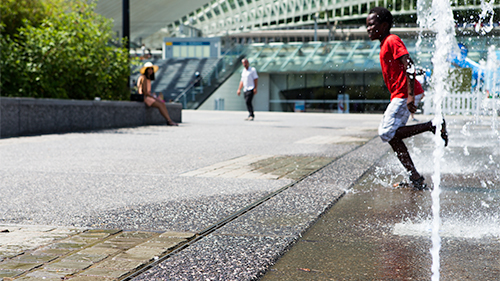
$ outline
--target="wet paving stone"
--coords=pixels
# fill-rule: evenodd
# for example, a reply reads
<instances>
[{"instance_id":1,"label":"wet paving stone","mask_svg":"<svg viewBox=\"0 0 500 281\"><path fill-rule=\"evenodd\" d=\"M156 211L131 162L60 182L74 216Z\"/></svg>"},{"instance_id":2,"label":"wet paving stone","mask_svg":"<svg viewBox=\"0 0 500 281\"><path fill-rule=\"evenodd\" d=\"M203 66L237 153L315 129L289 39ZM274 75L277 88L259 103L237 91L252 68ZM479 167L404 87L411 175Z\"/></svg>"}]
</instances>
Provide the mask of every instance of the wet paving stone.
<instances>
[{"instance_id":1,"label":"wet paving stone","mask_svg":"<svg viewBox=\"0 0 500 281\"><path fill-rule=\"evenodd\" d=\"M188 239L192 238L196 235L195 233L185 232L180 232L168 231L159 235L160 238L181 238Z\"/></svg>"},{"instance_id":2,"label":"wet paving stone","mask_svg":"<svg viewBox=\"0 0 500 281\"><path fill-rule=\"evenodd\" d=\"M112 281L117 279L115 278L100 276L89 276L84 275L80 276L77 276L70 279L73 281Z\"/></svg>"},{"instance_id":3,"label":"wet paving stone","mask_svg":"<svg viewBox=\"0 0 500 281\"><path fill-rule=\"evenodd\" d=\"M0 264L0 269L7 270L21 270L26 271L39 267L43 265L43 263L22 262L18 261L5 261L1 263Z\"/></svg>"},{"instance_id":4,"label":"wet paving stone","mask_svg":"<svg viewBox=\"0 0 500 281\"><path fill-rule=\"evenodd\" d=\"M97 268L105 268L114 269L125 270L129 271L134 270L138 268L144 264L143 262L135 260L128 260L115 258L115 259L108 260L101 263L100 263L94 267Z\"/></svg>"},{"instance_id":5,"label":"wet paving stone","mask_svg":"<svg viewBox=\"0 0 500 281\"><path fill-rule=\"evenodd\" d=\"M23 271L15 270L4 269L0 269L0 278L13 277L14 277L23 273Z\"/></svg>"},{"instance_id":6,"label":"wet paving stone","mask_svg":"<svg viewBox=\"0 0 500 281\"><path fill-rule=\"evenodd\" d=\"M108 254L90 254L78 252L77 253L67 256L63 259L67 260L78 261L83 262L81 261L86 261L94 263L101 261L109 256Z\"/></svg>"},{"instance_id":7,"label":"wet paving stone","mask_svg":"<svg viewBox=\"0 0 500 281\"><path fill-rule=\"evenodd\" d=\"M74 243L64 242L62 243L56 243L51 245L50 247L53 249L67 249L71 250L80 249L87 245L83 243Z\"/></svg>"},{"instance_id":8,"label":"wet paving stone","mask_svg":"<svg viewBox=\"0 0 500 281\"><path fill-rule=\"evenodd\" d=\"M37 255L27 254L23 254L12 259L12 261L20 262L37 263L39 262L46 263L56 259L59 256L53 255Z\"/></svg>"},{"instance_id":9,"label":"wet paving stone","mask_svg":"<svg viewBox=\"0 0 500 281\"><path fill-rule=\"evenodd\" d=\"M62 260L57 262L56 262L48 264L49 265L44 266L44 269L61 270L73 270L77 271L82 270L89 267L94 263L90 261L82 261L66 260Z\"/></svg>"},{"instance_id":10,"label":"wet paving stone","mask_svg":"<svg viewBox=\"0 0 500 281\"><path fill-rule=\"evenodd\" d=\"M31 254L38 255L59 256L62 256L67 254L71 252L73 250L67 249L56 249L45 247L38 250L36 250Z\"/></svg>"},{"instance_id":11,"label":"wet paving stone","mask_svg":"<svg viewBox=\"0 0 500 281\"><path fill-rule=\"evenodd\" d=\"M170 231L162 233L138 231L125 231L115 230L88 230L69 237L65 236L62 240L58 240L48 244L41 248L29 250L14 257L6 258L0 264L0 277L6 281L10 279L14 280L87 280L115 280L138 269L185 242L195 237L195 233ZM38 233L36 235L44 235Z\"/></svg>"},{"instance_id":12,"label":"wet paving stone","mask_svg":"<svg viewBox=\"0 0 500 281\"><path fill-rule=\"evenodd\" d=\"M235 178L254 179L266 179L271 180L288 179L297 180L323 167L333 161L334 158L310 156L277 156L255 155L246 155L244 156L219 163L182 174L181 176L210 177Z\"/></svg>"},{"instance_id":13,"label":"wet paving stone","mask_svg":"<svg viewBox=\"0 0 500 281\"><path fill-rule=\"evenodd\" d=\"M65 270L44 269L40 269L40 270L33 271L28 273L25 277L30 278L32 278L40 280L51 280L55 278L59 278L59 280L63 280L62 279L67 277L76 272L75 270L69 270L65 269Z\"/></svg>"},{"instance_id":14,"label":"wet paving stone","mask_svg":"<svg viewBox=\"0 0 500 281\"><path fill-rule=\"evenodd\" d=\"M137 246L139 247L152 248L157 248L167 250L171 249L179 245L179 244L187 241L186 239L176 238L156 238L154 239L146 242L139 245Z\"/></svg>"},{"instance_id":15,"label":"wet paving stone","mask_svg":"<svg viewBox=\"0 0 500 281\"><path fill-rule=\"evenodd\" d=\"M98 278L99 277L103 278L101 277L107 278L110 280L114 280L121 277L125 275L130 272L127 270L122 270L103 268L92 268L88 270L77 276L80 280L87 280L86 276ZM69 279L72 280L74 279ZM100 280L102 279L97 279Z\"/></svg>"},{"instance_id":16,"label":"wet paving stone","mask_svg":"<svg viewBox=\"0 0 500 281\"><path fill-rule=\"evenodd\" d=\"M117 255L116 258L122 259L133 260L137 260L147 262L157 257L166 252L164 249L158 248L142 248L136 247Z\"/></svg>"}]
</instances>

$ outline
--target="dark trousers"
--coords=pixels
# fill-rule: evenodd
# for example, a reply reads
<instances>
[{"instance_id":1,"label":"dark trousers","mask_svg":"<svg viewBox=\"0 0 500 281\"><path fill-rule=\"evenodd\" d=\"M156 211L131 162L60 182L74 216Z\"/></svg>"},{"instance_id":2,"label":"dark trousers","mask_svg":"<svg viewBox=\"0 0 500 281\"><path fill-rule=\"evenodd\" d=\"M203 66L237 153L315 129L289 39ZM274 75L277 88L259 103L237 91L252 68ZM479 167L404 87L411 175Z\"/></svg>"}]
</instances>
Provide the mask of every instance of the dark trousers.
<instances>
[{"instance_id":1,"label":"dark trousers","mask_svg":"<svg viewBox=\"0 0 500 281\"><path fill-rule=\"evenodd\" d=\"M253 90L249 90L251 91L246 91L244 92L244 96L247 108L247 109L249 112L249 117L254 117L254 113L252 103L252 101L254 94Z\"/></svg>"}]
</instances>

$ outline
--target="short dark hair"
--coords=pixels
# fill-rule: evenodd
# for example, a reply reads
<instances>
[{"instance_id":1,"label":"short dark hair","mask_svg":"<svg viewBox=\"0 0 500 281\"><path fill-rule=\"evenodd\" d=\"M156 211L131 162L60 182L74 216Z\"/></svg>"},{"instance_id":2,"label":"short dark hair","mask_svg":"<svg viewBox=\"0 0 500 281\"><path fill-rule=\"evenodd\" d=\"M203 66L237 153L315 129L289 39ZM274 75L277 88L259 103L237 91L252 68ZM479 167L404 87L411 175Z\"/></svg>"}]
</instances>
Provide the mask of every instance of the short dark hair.
<instances>
[{"instance_id":1,"label":"short dark hair","mask_svg":"<svg viewBox=\"0 0 500 281\"><path fill-rule=\"evenodd\" d=\"M389 29L392 27L393 23L393 17L390 11L387 9L383 7L375 7L370 10L369 14L373 14L372 13L376 14L378 19L380 23L384 23L385 22L389 24Z\"/></svg>"}]
</instances>

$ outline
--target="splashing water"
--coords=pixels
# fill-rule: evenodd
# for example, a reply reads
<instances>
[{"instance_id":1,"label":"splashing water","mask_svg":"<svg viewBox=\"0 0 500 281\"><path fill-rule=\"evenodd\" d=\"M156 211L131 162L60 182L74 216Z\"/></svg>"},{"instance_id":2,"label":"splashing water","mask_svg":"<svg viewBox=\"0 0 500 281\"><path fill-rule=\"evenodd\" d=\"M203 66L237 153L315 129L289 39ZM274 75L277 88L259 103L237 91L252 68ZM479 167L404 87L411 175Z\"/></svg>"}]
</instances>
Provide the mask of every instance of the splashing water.
<instances>
[{"instance_id":1,"label":"splashing water","mask_svg":"<svg viewBox=\"0 0 500 281\"><path fill-rule=\"evenodd\" d=\"M431 84L435 94L433 96L435 116L433 120L433 125L436 126L436 133L434 138L435 144L435 150L433 154L434 164L434 174L432 175L433 189L431 194L432 200L432 232L431 236L432 246L431 250L432 262L432 280L439 280L440 276L440 256L441 240L439 233L441 224L440 213L440 193L441 169L440 164L444 154L444 145L439 133L441 129L443 121L441 106L443 100L446 94L449 93L449 88L445 81L448 76L450 65L448 59L453 49L457 44L455 38L454 19L450 4L447 0L434 0L431 5L427 0L420 0L417 4L417 10L423 18L419 19L419 25L423 28L428 28L435 32L435 51L432 59L433 67L433 72Z\"/></svg>"},{"instance_id":2,"label":"splashing water","mask_svg":"<svg viewBox=\"0 0 500 281\"><path fill-rule=\"evenodd\" d=\"M455 23L451 6L449 1L445 0L417 0L417 22L420 28L420 36L417 42L417 51L421 41L422 29L429 29L435 32L435 49L432 60L433 68L431 83L434 93L433 100L435 116L433 120L433 125L436 126L436 133L434 137L435 147L433 155L434 166L432 178L433 186L433 190L431 194L432 202L432 211L431 234L432 246L430 250L432 258L432 280L437 281L440 277L440 258L441 238L439 234L441 226L440 209L440 200L441 164L444 154L444 145L440 135L443 119L441 106L444 98L450 92L450 88L446 81L449 80L450 64L448 60L453 52L457 52L457 43L455 37ZM481 0L482 12L479 16L480 20L476 27L476 31L484 35L493 29L493 10L492 5L495 0ZM493 57L494 50L490 48L490 57ZM498 65L495 60L489 58L489 61L494 61L493 65ZM483 25L488 20L489 24ZM496 123L492 122L495 127Z\"/></svg>"},{"instance_id":3,"label":"splashing water","mask_svg":"<svg viewBox=\"0 0 500 281\"><path fill-rule=\"evenodd\" d=\"M495 46L490 46L488 49L488 55L486 65L486 89L488 89L491 97L489 101L491 105L492 115L491 127L495 132L497 129L497 97L498 93L497 84L498 84L497 79L500 79L497 76L499 72L498 69L498 64L497 55L495 51Z\"/></svg>"},{"instance_id":4,"label":"splashing water","mask_svg":"<svg viewBox=\"0 0 500 281\"><path fill-rule=\"evenodd\" d=\"M495 1L493 0L488 1L484 0L482 0L481 3L481 8L482 12L479 16L479 20L475 27L476 32L482 34L480 35L485 35L485 34L490 32L493 28L493 22L494 14L493 5ZM484 25L483 22L488 22L488 24Z\"/></svg>"}]
</instances>

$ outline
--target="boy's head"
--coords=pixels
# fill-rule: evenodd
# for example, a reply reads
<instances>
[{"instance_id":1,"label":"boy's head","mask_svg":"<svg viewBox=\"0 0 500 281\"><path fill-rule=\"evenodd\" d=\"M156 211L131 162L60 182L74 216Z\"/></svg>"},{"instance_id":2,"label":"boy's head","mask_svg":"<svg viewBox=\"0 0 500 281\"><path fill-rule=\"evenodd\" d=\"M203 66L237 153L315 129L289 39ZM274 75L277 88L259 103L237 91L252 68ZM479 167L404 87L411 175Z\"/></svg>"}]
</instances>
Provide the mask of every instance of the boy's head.
<instances>
[{"instance_id":1,"label":"boy's head","mask_svg":"<svg viewBox=\"0 0 500 281\"><path fill-rule=\"evenodd\" d=\"M366 25L368 34L371 40L381 40L390 34L390 29L393 23L393 19L392 15L388 9L381 7L373 7L370 11L368 16L366 20Z\"/></svg>"},{"instance_id":2,"label":"boy's head","mask_svg":"<svg viewBox=\"0 0 500 281\"><path fill-rule=\"evenodd\" d=\"M376 14L378 19L380 23L384 23L385 22L389 24L389 30L391 26L392 28L393 22L393 17L390 11L387 9L383 7L375 7L370 10L369 14Z\"/></svg>"}]
</instances>

